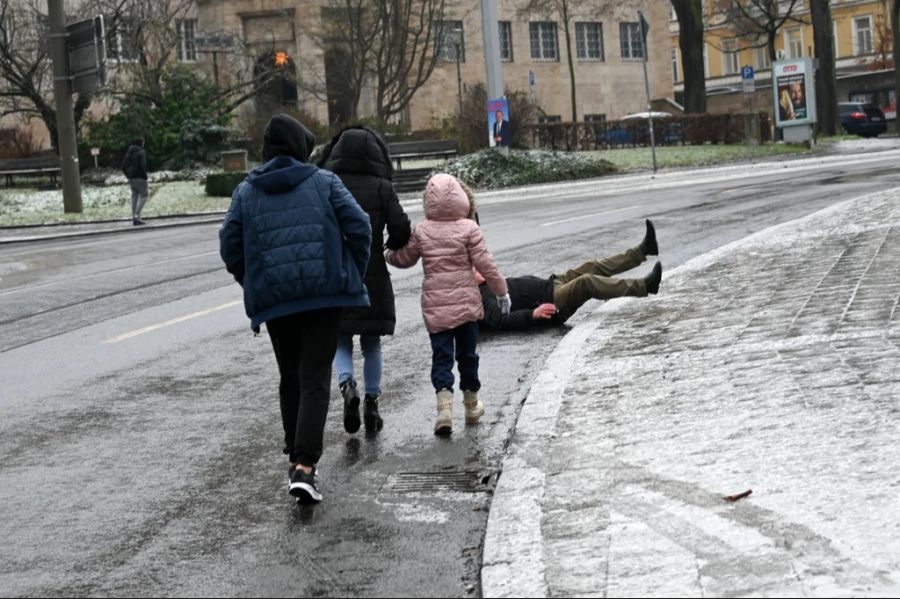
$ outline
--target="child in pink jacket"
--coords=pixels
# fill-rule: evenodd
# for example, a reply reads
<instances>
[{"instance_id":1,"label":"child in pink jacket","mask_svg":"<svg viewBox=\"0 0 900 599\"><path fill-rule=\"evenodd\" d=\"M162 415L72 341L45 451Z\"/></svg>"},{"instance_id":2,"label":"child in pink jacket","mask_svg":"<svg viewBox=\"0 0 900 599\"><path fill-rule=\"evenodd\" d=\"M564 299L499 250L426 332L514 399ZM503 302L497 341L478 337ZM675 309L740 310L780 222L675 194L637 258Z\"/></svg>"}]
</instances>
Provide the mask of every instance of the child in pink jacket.
<instances>
[{"instance_id":1,"label":"child in pink jacket","mask_svg":"<svg viewBox=\"0 0 900 599\"><path fill-rule=\"evenodd\" d=\"M491 291L495 294L504 313L509 313L510 301L505 278L500 274L488 249L479 226L468 218L470 207L469 199L457 179L449 174L436 174L429 179L424 194L425 220L416 226L407 245L397 251L385 250L384 256L388 263L401 268L410 268L422 257L424 273L421 302L425 324L430 336L433 353L431 378L436 391L438 415L434 434L445 436L452 433L453 365L455 355L460 375L460 387L463 391L466 424L477 424L485 409L477 394L481 386L478 376L479 357L476 351L478 336L478 320L483 317L483 306L474 270L482 273Z\"/></svg>"}]
</instances>

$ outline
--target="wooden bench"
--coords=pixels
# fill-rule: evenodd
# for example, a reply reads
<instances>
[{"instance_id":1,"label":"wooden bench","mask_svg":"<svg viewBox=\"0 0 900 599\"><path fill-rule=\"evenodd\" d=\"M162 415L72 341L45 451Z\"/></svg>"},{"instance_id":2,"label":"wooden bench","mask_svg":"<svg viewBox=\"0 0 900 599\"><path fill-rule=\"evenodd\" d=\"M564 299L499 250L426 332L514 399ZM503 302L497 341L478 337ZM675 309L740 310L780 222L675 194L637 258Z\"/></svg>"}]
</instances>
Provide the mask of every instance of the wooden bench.
<instances>
[{"instance_id":1,"label":"wooden bench","mask_svg":"<svg viewBox=\"0 0 900 599\"><path fill-rule=\"evenodd\" d=\"M23 176L34 176L47 175L50 179L51 184L56 184L57 177L61 172L61 167L59 157L55 156L45 156L24 158L0 159L0 175L5 177L7 186L12 186L14 177L18 175Z\"/></svg>"},{"instance_id":2,"label":"wooden bench","mask_svg":"<svg viewBox=\"0 0 900 599\"><path fill-rule=\"evenodd\" d=\"M420 141L398 142L388 144L388 148L392 159L396 162L397 170L402 170L402 160L407 159L417 159L439 157L445 159L458 155L459 145L458 140L431 140L429 141Z\"/></svg>"}]
</instances>

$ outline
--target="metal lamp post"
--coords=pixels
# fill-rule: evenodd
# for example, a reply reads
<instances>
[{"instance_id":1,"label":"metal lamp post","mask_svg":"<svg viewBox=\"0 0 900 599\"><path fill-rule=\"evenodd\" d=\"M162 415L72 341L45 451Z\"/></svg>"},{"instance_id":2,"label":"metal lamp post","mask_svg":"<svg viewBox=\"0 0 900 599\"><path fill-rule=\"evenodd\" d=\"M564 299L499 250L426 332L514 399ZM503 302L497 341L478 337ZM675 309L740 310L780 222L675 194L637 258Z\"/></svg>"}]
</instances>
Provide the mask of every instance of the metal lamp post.
<instances>
[{"instance_id":1,"label":"metal lamp post","mask_svg":"<svg viewBox=\"0 0 900 599\"><path fill-rule=\"evenodd\" d=\"M462 30L460 29L453 30L455 37L455 53L457 77L458 89L458 112L461 119L463 112L462 90L461 69L460 63L461 61L461 42Z\"/></svg>"}]
</instances>

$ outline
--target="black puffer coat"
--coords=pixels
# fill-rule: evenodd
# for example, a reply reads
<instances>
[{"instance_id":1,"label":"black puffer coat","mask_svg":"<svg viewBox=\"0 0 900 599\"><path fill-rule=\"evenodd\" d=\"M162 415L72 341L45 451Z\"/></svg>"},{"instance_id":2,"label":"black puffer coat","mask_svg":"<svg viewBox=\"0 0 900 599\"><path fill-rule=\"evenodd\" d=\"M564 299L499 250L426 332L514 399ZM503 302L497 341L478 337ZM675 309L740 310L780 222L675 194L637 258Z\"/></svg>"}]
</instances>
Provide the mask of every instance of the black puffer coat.
<instances>
[{"instance_id":1,"label":"black puffer coat","mask_svg":"<svg viewBox=\"0 0 900 599\"><path fill-rule=\"evenodd\" d=\"M376 132L366 127L358 126L343 129L324 149L318 165L337 174L341 180L370 218L372 231L372 249L365 281L371 304L368 308L344 308L341 325L341 334L393 335L396 321L393 289L383 254L383 248L398 249L406 245L411 233L410 220L403 210L391 182L393 170L387 146ZM388 239L384 242L384 228L387 227Z\"/></svg>"}]
</instances>

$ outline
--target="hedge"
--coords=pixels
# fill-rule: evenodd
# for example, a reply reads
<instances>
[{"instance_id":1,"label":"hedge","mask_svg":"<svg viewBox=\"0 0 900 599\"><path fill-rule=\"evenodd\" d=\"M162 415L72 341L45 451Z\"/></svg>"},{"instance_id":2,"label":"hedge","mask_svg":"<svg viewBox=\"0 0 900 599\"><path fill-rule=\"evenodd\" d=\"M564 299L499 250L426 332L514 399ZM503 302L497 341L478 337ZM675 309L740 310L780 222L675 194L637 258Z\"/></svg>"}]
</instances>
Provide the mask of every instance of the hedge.
<instances>
[{"instance_id":1,"label":"hedge","mask_svg":"<svg viewBox=\"0 0 900 599\"><path fill-rule=\"evenodd\" d=\"M248 173L242 172L225 172L221 173L211 173L207 175L205 186L206 194L210 196L223 197L231 197L235 189L246 177Z\"/></svg>"},{"instance_id":2,"label":"hedge","mask_svg":"<svg viewBox=\"0 0 900 599\"><path fill-rule=\"evenodd\" d=\"M554 152L542 150L512 150L505 156L497 151L489 149L460 157L440 168L438 172L445 172L453 175L474 187L482 189L493 189L513 186L566 181L603 176L615 172L616 168L608 161L589 156Z\"/></svg>"},{"instance_id":3,"label":"hedge","mask_svg":"<svg viewBox=\"0 0 900 599\"><path fill-rule=\"evenodd\" d=\"M600 150L618 147L650 146L649 128L647 119L630 119L628 120L592 122L545 123L526 126L524 138L531 148L573 151ZM700 145L708 143L719 144L740 143L744 141L744 115L718 114L691 114L678 117L654 118L654 137L657 145ZM771 123L768 113L762 112L754 115L759 121L762 142L771 141Z\"/></svg>"}]
</instances>

